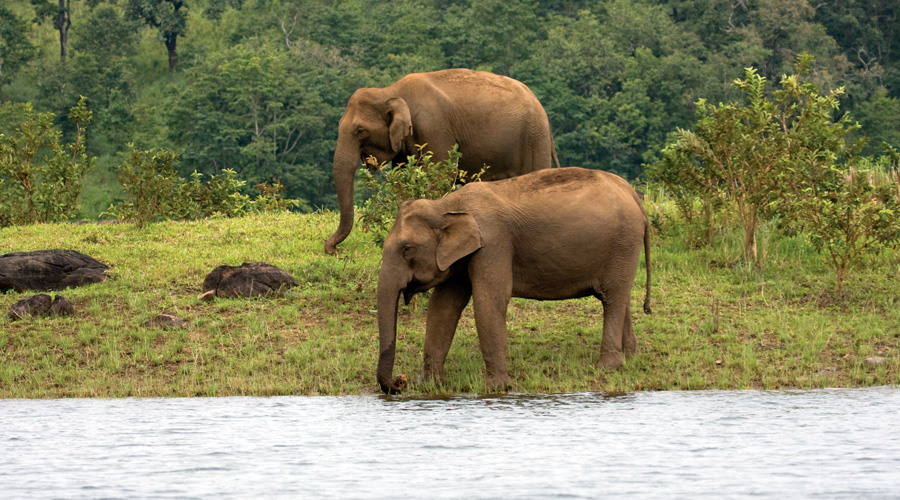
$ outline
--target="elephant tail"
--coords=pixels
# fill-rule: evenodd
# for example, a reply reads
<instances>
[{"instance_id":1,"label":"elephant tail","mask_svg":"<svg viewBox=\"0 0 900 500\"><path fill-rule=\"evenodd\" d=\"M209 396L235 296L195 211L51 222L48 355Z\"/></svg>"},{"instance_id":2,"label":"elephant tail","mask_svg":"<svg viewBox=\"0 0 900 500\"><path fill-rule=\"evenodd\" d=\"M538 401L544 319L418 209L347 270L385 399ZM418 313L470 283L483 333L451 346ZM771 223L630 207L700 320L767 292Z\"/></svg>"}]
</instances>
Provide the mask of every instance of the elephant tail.
<instances>
[{"instance_id":1,"label":"elephant tail","mask_svg":"<svg viewBox=\"0 0 900 500\"><path fill-rule=\"evenodd\" d=\"M551 152L553 164L556 168L560 168L560 164L555 147L555 141L553 138L552 133L550 134L551 144Z\"/></svg>"},{"instance_id":2,"label":"elephant tail","mask_svg":"<svg viewBox=\"0 0 900 500\"><path fill-rule=\"evenodd\" d=\"M651 280L651 269L650 246L650 227L649 220L645 216L644 248L646 273L646 289L645 298L643 306L643 309L646 314L651 314L650 300Z\"/></svg>"}]
</instances>

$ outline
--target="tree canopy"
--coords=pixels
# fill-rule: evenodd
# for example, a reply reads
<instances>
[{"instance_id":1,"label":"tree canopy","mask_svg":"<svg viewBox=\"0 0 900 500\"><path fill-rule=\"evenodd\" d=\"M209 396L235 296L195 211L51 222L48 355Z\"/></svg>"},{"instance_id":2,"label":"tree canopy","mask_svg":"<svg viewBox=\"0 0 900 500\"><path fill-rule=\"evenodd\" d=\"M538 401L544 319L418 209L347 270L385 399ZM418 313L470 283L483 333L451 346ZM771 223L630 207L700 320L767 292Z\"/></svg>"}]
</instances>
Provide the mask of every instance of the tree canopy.
<instances>
[{"instance_id":1,"label":"tree canopy","mask_svg":"<svg viewBox=\"0 0 900 500\"><path fill-rule=\"evenodd\" d=\"M84 95L94 117L87 143L88 153L103 158L123 158L132 143L143 149L165 148L180 152L182 175L233 170L250 185L277 179L285 186L287 196L304 200L310 207L335 207L331 168L338 121L350 94L359 87L387 85L408 73L469 66L511 76L529 85L547 109L561 163L612 171L633 180L645 176L645 166L656 162L675 129L692 130L698 118L697 101L726 102L741 97L732 83L750 68L772 83L789 73L798 54L807 53L816 58L807 78L825 91L842 87L841 108L860 121L854 137L869 137L865 152L878 152L882 142L899 145L900 130L900 3L886 0L810 2L806 0L466 0L294 0L88 0L82 1L8 0L0 10L0 132L21 118L21 104L31 102L38 113L53 112L67 138L78 132L66 113Z\"/></svg>"}]
</instances>

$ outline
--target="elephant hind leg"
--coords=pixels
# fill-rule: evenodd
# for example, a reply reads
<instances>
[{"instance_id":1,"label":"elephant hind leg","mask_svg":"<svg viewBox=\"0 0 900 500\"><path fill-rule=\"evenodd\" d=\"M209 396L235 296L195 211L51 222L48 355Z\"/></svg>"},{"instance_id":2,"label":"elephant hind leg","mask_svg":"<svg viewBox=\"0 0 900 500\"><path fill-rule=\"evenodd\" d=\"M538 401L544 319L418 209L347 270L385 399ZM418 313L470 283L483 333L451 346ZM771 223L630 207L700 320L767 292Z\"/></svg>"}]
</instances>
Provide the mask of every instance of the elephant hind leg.
<instances>
[{"instance_id":1,"label":"elephant hind leg","mask_svg":"<svg viewBox=\"0 0 900 500\"><path fill-rule=\"evenodd\" d=\"M620 292L598 291L594 294L603 304L603 330L601 342L601 354L599 363L601 367L612 370L617 369L623 365L626 354L636 349L636 343L630 321L630 309L629 304L630 294ZM630 338L627 331L631 331Z\"/></svg>"}]
</instances>

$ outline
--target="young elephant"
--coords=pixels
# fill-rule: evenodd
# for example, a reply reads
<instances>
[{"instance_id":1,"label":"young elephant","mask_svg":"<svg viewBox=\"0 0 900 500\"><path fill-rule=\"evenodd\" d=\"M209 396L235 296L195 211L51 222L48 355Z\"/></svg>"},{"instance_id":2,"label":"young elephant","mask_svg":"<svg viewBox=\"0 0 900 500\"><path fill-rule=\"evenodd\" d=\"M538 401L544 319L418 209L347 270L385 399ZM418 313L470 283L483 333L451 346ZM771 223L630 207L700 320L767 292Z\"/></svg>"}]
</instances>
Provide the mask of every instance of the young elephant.
<instances>
[{"instance_id":1,"label":"young elephant","mask_svg":"<svg viewBox=\"0 0 900 500\"><path fill-rule=\"evenodd\" d=\"M505 390L512 382L506 367L507 334L506 313L511 296L542 300L560 300L594 295L604 304L600 365L611 370L622 366L623 356L635 353L637 348L630 312L630 292L634 281L643 243L647 273L645 312L649 313L650 285L649 223L637 194L625 180L611 173L571 167L543 170L506 180L468 184L440 200L417 200L403 203L384 245L382 266L379 275L377 308L380 343L377 379L384 393L398 393L402 388L401 380L392 380L395 349L398 302L401 293L407 303L415 293L434 288L428 308L424 352L424 377L445 380L443 367L462 311L473 296L475 320L486 369L486 382L494 389Z\"/></svg>"}]
</instances>

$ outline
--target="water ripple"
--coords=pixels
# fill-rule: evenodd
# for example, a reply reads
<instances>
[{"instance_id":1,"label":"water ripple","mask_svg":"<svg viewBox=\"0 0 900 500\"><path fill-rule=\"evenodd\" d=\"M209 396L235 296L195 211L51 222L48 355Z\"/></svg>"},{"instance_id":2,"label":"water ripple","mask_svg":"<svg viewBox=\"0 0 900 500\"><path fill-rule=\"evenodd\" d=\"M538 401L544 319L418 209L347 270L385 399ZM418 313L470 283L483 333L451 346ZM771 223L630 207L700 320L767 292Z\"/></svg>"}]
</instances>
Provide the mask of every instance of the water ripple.
<instances>
[{"instance_id":1,"label":"water ripple","mask_svg":"<svg viewBox=\"0 0 900 500\"><path fill-rule=\"evenodd\" d=\"M123 399L119 400L0 400L0 490L4 499L57 498L295 498L302 495L323 498L593 498L604 496L640 498L681 498L705 495L717 498L781 497L802 498L898 498L900 492L900 433L896 432L896 408L900 407L900 388L876 388L855 390L662 392L626 394L514 395L416 399L399 397Z\"/></svg>"}]
</instances>

